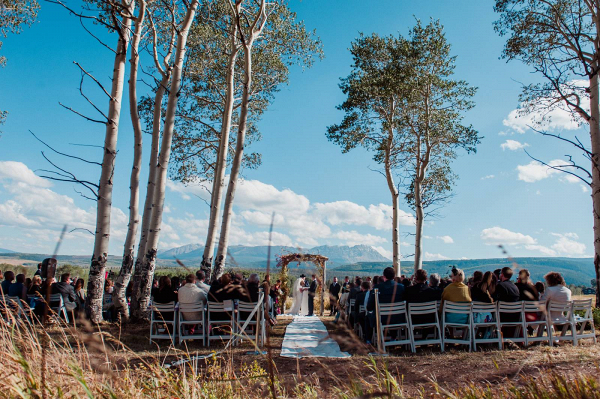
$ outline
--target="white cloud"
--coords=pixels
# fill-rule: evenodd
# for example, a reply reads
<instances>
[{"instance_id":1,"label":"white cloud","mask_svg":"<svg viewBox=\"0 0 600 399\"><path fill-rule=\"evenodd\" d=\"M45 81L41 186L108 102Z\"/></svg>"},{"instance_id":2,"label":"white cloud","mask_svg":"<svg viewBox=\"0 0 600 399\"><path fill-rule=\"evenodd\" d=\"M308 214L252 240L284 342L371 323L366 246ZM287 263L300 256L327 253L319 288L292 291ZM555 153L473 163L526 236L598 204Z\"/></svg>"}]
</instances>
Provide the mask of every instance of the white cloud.
<instances>
[{"instance_id":1,"label":"white cloud","mask_svg":"<svg viewBox=\"0 0 600 399\"><path fill-rule=\"evenodd\" d=\"M370 226L380 230L387 230L391 229L392 212L393 212L392 206L381 203L377 205L370 204L368 208L349 201L336 201L327 203L315 203L316 212L330 224L334 225L348 224L362 226ZM402 210L399 210L399 225L413 226L415 222L414 216Z\"/></svg>"},{"instance_id":2,"label":"white cloud","mask_svg":"<svg viewBox=\"0 0 600 399\"><path fill-rule=\"evenodd\" d=\"M482 230L481 235L481 239L487 243L491 245L495 244L512 245L532 245L537 244L536 240L529 235L525 235L521 233L509 231L509 230L496 226L496 227L489 228Z\"/></svg>"},{"instance_id":3,"label":"white cloud","mask_svg":"<svg viewBox=\"0 0 600 399\"><path fill-rule=\"evenodd\" d=\"M382 243L387 243L388 239L378 236L370 234L361 234L354 230L350 231L340 231L334 234L332 237L345 241L346 245L352 246L361 244L366 245L374 245Z\"/></svg>"},{"instance_id":4,"label":"white cloud","mask_svg":"<svg viewBox=\"0 0 600 399\"><path fill-rule=\"evenodd\" d=\"M390 250L388 250L381 246L372 246L373 248L383 256L391 260L393 256L393 252Z\"/></svg>"},{"instance_id":5,"label":"white cloud","mask_svg":"<svg viewBox=\"0 0 600 399\"><path fill-rule=\"evenodd\" d=\"M48 188L52 186L51 182L38 176L24 164L20 162L10 161L0 161L0 180L9 179L16 183L17 182L23 183L29 186Z\"/></svg>"},{"instance_id":6,"label":"white cloud","mask_svg":"<svg viewBox=\"0 0 600 399\"><path fill-rule=\"evenodd\" d=\"M443 241L444 243L449 244L453 244L454 242L454 241L451 236L446 235L444 236L438 236L437 238Z\"/></svg>"},{"instance_id":7,"label":"white cloud","mask_svg":"<svg viewBox=\"0 0 600 399\"><path fill-rule=\"evenodd\" d=\"M548 162L549 166L544 165L541 162L533 161L526 165L517 165L518 176L518 180L524 181L530 183L545 179L560 174L564 180L570 183L577 183L581 181L573 176L564 173L556 169L552 169L548 166L555 167L559 166L566 165L565 161L558 159ZM561 168L570 172L571 168Z\"/></svg>"},{"instance_id":8,"label":"white cloud","mask_svg":"<svg viewBox=\"0 0 600 399\"><path fill-rule=\"evenodd\" d=\"M484 180L491 179L495 178L495 175L491 174L492 175L487 175L481 178L481 180Z\"/></svg>"},{"instance_id":9,"label":"white cloud","mask_svg":"<svg viewBox=\"0 0 600 399\"><path fill-rule=\"evenodd\" d=\"M514 151L518 150L523 149L529 146L529 144L525 143L521 143L518 141L510 139L500 145L503 150L509 149L508 150Z\"/></svg>"},{"instance_id":10,"label":"white cloud","mask_svg":"<svg viewBox=\"0 0 600 399\"><path fill-rule=\"evenodd\" d=\"M559 234L553 233L554 236L557 236L557 241L550 247L558 253L562 255L576 257L584 256L586 249L586 245L575 240L579 238L577 234L573 233Z\"/></svg>"},{"instance_id":11,"label":"white cloud","mask_svg":"<svg viewBox=\"0 0 600 399\"><path fill-rule=\"evenodd\" d=\"M590 191L588 186L587 186L583 184L580 185L580 186L582 190L582 192L586 193Z\"/></svg>"},{"instance_id":12,"label":"white cloud","mask_svg":"<svg viewBox=\"0 0 600 399\"><path fill-rule=\"evenodd\" d=\"M551 256L556 256L556 251L553 250L545 246L539 245L527 245L526 244L525 249L533 251L537 251L544 255Z\"/></svg>"},{"instance_id":13,"label":"white cloud","mask_svg":"<svg viewBox=\"0 0 600 399\"><path fill-rule=\"evenodd\" d=\"M424 256L424 260L428 261L441 260L448 260L451 259L447 257L438 253L437 254L433 254L428 252L425 252Z\"/></svg>"}]
</instances>

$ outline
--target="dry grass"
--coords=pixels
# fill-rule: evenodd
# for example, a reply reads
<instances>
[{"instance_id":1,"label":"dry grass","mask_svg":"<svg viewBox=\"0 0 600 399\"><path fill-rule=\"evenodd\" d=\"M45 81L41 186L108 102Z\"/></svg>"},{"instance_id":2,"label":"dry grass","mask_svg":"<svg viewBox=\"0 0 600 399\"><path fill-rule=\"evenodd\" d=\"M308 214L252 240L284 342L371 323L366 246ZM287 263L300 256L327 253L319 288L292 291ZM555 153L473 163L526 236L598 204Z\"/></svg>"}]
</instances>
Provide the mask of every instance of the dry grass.
<instances>
[{"instance_id":1,"label":"dry grass","mask_svg":"<svg viewBox=\"0 0 600 399\"><path fill-rule=\"evenodd\" d=\"M332 318L323 318L328 328L343 349L355 355L349 359L291 359L278 357L287 321L282 320L272 331L271 349L275 371L272 381L269 376L267 356L246 355L252 347L249 343L229 349L223 353L176 368L165 368L165 364L179 358L219 351L222 347L204 348L195 342L181 348L174 348L166 341L151 346L148 341L148 326L144 324L131 324L121 327L110 323L95 327L81 322L76 329L57 325L44 327L27 323L9 325L0 321L0 349L2 376L0 380L0 397L40 398L44 397L179 398L253 398L272 397L271 382L277 397L321 398L388 397L426 397L585 398L600 397L598 386L598 360L600 356L600 345L585 344L577 347L567 345L557 348L538 346L526 350L520 349L471 353L460 350L451 350L443 354L436 350L424 350L415 355L397 351L388 357L371 357L366 354L367 350L354 340L351 333L332 323Z\"/></svg>"}]
</instances>

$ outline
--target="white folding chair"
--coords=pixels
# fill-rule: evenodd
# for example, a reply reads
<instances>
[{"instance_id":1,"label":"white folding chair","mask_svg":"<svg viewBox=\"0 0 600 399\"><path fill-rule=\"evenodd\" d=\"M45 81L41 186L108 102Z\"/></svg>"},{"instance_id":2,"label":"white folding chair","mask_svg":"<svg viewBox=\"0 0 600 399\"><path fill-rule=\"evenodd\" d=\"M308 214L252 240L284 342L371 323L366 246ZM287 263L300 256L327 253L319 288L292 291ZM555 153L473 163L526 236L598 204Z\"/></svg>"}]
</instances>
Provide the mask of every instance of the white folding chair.
<instances>
[{"instance_id":1,"label":"white folding chair","mask_svg":"<svg viewBox=\"0 0 600 399\"><path fill-rule=\"evenodd\" d=\"M526 345L526 338L525 319L523 311L523 301L513 302L504 302L500 301L498 304L498 316L500 320L500 328L502 332L506 329L510 330L514 329L514 337L507 337L503 332L502 335L502 342L520 342ZM512 318L508 316L512 314ZM504 322L503 319L503 314L504 316Z\"/></svg>"},{"instance_id":2,"label":"white folding chair","mask_svg":"<svg viewBox=\"0 0 600 399\"><path fill-rule=\"evenodd\" d=\"M525 326L526 346L533 342L540 342L547 341L551 347L553 344L551 337L550 329L548 321L548 316L545 302L541 301L524 301L524 305L523 310L524 314ZM537 315L535 320L527 320L529 315L533 315ZM532 335L529 334L530 327L532 330ZM543 335L545 331L547 335Z\"/></svg>"},{"instance_id":3,"label":"white folding chair","mask_svg":"<svg viewBox=\"0 0 600 399\"><path fill-rule=\"evenodd\" d=\"M472 302L471 306L472 316L472 330L473 350L477 351L477 344L490 344L488 343L498 344L499 349L502 349L502 340L497 307L497 303Z\"/></svg>"},{"instance_id":4,"label":"white folding chair","mask_svg":"<svg viewBox=\"0 0 600 399\"><path fill-rule=\"evenodd\" d=\"M235 330L233 313L234 315L233 304L231 300L228 300L223 302L218 302L208 301L207 304L208 308L207 327L208 335L207 333L208 345L210 346L211 339L221 341L230 339L234 336ZM218 333L220 334L213 334L217 331L222 332L226 326L229 330L229 334Z\"/></svg>"},{"instance_id":5,"label":"white folding chair","mask_svg":"<svg viewBox=\"0 0 600 399\"><path fill-rule=\"evenodd\" d=\"M378 347L387 352L386 348L392 346L401 346L405 345L412 349L412 344L410 334L410 328L407 311L406 302L384 303L379 303L378 291L375 294L376 307L378 308L379 317L376 316L376 322L379 326L374 331L377 340L374 339L373 342L378 342ZM395 336L389 334L394 332Z\"/></svg>"},{"instance_id":6,"label":"white folding chair","mask_svg":"<svg viewBox=\"0 0 600 399\"><path fill-rule=\"evenodd\" d=\"M185 340L190 340L201 339L204 347L206 344L206 334L205 311L205 306L203 302L198 303L179 303L178 320L178 331L179 345ZM199 313L200 317L197 316Z\"/></svg>"},{"instance_id":7,"label":"white folding chair","mask_svg":"<svg viewBox=\"0 0 600 399\"><path fill-rule=\"evenodd\" d=\"M416 352L416 347L424 345L439 345L442 352L442 338L437 308L437 301L431 301L433 302L417 303L410 303L408 306L408 311L410 328L411 348L413 353ZM416 340L416 330L420 330L422 334L422 339ZM431 338L427 332L433 330L433 335ZM413 316L418 316L416 323ZM430 321L424 321L428 319Z\"/></svg>"},{"instance_id":8,"label":"white folding chair","mask_svg":"<svg viewBox=\"0 0 600 399\"><path fill-rule=\"evenodd\" d=\"M451 343L465 345L469 346L469 351L471 351L471 332L472 320L471 303L463 303L447 301L444 301L443 305L441 325L442 333L442 351L444 351L446 344ZM461 338L456 336L459 330L462 334ZM453 320L448 320L448 315L452 315ZM447 332L449 336L446 335Z\"/></svg>"},{"instance_id":9,"label":"white folding chair","mask_svg":"<svg viewBox=\"0 0 600 399\"><path fill-rule=\"evenodd\" d=\"M573 300L573 310L575 326L575 332L577 341L588 338L592 338L595 344L596 342L595 329L592 311L592 299L586 299L584 300ZM586 326L590 326L590 330L586 332ZM577 313L584 313L582 315Z\"/></svg>"},{"instance_id":10,"label":"white folding chair","mask_svg":"<svg viewBox=\"0 0 600 399\"><path fill-rule=\"evenodd\" d=\"M59 292L58 294L50 294L50 302L49 306L56 316L59 321L62 313L64 319L67 324L69 323L69 319L68 312L62 296Z\"/></svg>"},{"instance_id":11,"label":"white folding chair","mask_svg":"<svg viewBox=\"0 0 600 399\"><path fill-rule=\"evenodd\" d=\"M549 321L551 339L555 341L571 341L575 347L577 343L576 324L574 320L573 307L573 302L561 302L549 301L548 310L550 314ZM555 331L559 328L561 329L560 335Z\"/></svg>"},{"instance_id":12,"label":"white folding chair","mask_svg":"<svg viewBox=\"0 0 600 399\"><path fill-rule=\"evenodd\" d=\"M169 339L175 345L177 320L176 303L173 301L165 304L152 303L151 307L150 334L150 343L156 339ZM173 313L173 320L165 320L163 315L168 313ZM169 330L169 326L171 326L171 333Z\"/></svg>"},{"instance_id":13,"label":"white folding chair","mask_svg":"<svg viewBox=\"0 0 600 399\"><path fill-rule=\"evenodd\" d=\"M262 341L261 332L262 330L261 325L264 321L263 312L262 313L263 308L262 303L251 319L250 317L252 312L259 304L259 302L249 302L239 301L236 317L236 333L242 335L244 334L249 336L254 335L257 341L256 344L261 346L261 339ZM246 324L245 331L240 331L244 324ZM238 336L235 341L238 342L243 338Z\"/></svg>"}]
</instances>

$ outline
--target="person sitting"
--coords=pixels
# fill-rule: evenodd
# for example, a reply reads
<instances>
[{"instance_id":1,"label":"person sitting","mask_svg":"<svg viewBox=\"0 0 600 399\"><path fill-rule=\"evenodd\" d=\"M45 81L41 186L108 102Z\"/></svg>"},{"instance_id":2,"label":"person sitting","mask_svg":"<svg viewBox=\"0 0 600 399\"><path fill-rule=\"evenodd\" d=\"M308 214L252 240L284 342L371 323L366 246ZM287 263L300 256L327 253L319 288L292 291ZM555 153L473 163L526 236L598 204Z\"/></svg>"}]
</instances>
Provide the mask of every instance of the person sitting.
<instances>
[{"instance_id":1,"label":"person sitting","mask_svg":"<svg viewBox=\"0 0 600 399\"><path fill-rule=\"evenodd\" d=\"M204 291L205 295L207 295L210 289L210 285L206 284L206 277L205 273L201 270L196 271L196 279L195 283L197 287Z\"/></svg>"},{"instance_id":2,"label":"person sitting","mask_svg":"<svg viewBox=\"0 0 600 399\"><path fill-rule=\"evenodd\" d=\"M361 285L361 291L357 294L356 299L354 311L354 321L362 327L364 333L364 337L368 339L372 336L372 331L370 335L369 332L368 325L366 317L366 308L370 294L371 287L371 283L367 281L363 281ZM361 312L361 306L363 307Z\"/></svg>"},{"instance_id":3,"label":"person sitting","mask_svg":"<svg viewBox=\"0 0 600 399\"><path fill-rule=\"evenodd\" d=\"M41 292L42 288L42 280L40 276L36 275L32 278L32 282L31 286L27 292L27 295L38 295L43 296L43 293Z\"/></svg>"},{"instance_id":4,"label":"person sitting","mask_svg":"<svg viewBox=\"0 0 600 399\"><path fill-rule=\"evenodd\" d=\"M238 299L245 302L257 302L259 298L259 278L257 273L251 273L247 281L244 281L241 285L240 294Z\"/></svg>"},{"instance_id":5,"label":"person sitting","mask_svg":"<svg viewBox=\"0 0 600 399\"><path fill-rule=\"evenodd\" d=\"M193 273L186 276L185 285L180 288L178 292L178 298L180 305L185 304L206 304L206 295L202 289L197 286L196 281L196 277ZM202 311L197 312L182 312L183 320L202 320ZM194 334L195 326L190 327L190 334Z\"/></svg>"},{"instance_id":6,"label":"person sitting","mask_svg":"<svg viewBox=\"0 0 600 399\"><path fill-rule=\"evenodd\" d=\"M539 281L535 283L535 287L538 292L540 298L541 298L545 291L545 287L543 282Z\"/></svg>"},{"instance_id":7,"label":"person sitting","mask_svg":"<svg viewBox=\"0 0 600 399\"><path fill-rule=\"evenodd\" d=\"M51 289L52 294L61 294L63 301L64 305L68 312L73 311L76 307L76 296L73 287L70 283L70 273L65 273L61 275L60 282L53 283Z\"/></svg>"},{"instance_id":8,"label":"person sitting","mask_svg":"<svg viewBox=\"0 0 600 399\"><path fill-rule=\"evenodd\" d=\"M516 285L519 291L520 300L525 301L539 301L539 294L530 279L530 274L527 269L523 269L519 271L519 276Z\"/></svg>"},{"instance_id":9,"label":"person sitting","mask_svg":"<svg viewBox=\"0 0 600 399\"><path fill-rule=\"evenodd\" d=\"M153 298L153 302L157 304L167 304L173 302L177 302L178 299L177 294L174 290L172 286L171 279L167 276L160 276L158 288L154 291ZM174 312L161 312L161 316L156 316L166 321L171 321L174 317ZM172 326L169 324L169 331L171 331Z\"/></svg>"},{"instance_id":10,"label":"person sitting","mask_svg":"<svg viewBox=\"0 0 600 399\"><path fill-rule=\"evenodd\" d=\"M547 287L544 293L541 298L542 301L548 302L550 301L559 303L563 303L571 301L572 294L570 289L566 285L565 281L561 274L557 272L548 272L544 277ZM561 318L562 315L561 312L551 312L551 318L556 319Z\"/></svg>"},{"instance_id":11,"label":"person sitting","mask_svg":"<svg viewBox=\"0 0 600 399\"><path fill-rule=\"evenodd\" d=\"M395 281L395 271L393 267L388 267L383 270L383 275L374 289L378 289L379 297L379 303L386 304L402 302L404 298L405 287ZM375 294L369 296L367 304L368 317L371 329L375 328L377 321L374 313L375 307ZM390 317L386 316L385 320L381 319L387 324L405 323L404 315L395 315Z\"/></svg>"},{"instance_id":12,"label":"person sitting","mask_svg":"<svg viewBox=\"0 0 600 399\"><path fill-rule=\"evenodd\" d=\"M492 272L488 271L483 275L481 280L471 288L470 293L473 302L493 303L494 301L493 297L494 297L496 283L495 276Z\"/></svg>"},{"instance_id":13,"label":"person sitting","mask_svg":"<svg viewBox=\"0 0 600 399\"><path fill-rule=\"evenodd\" d=\"M12 271L6 271L4 274L4 280L0 285L0 287L2 291L2 295L8 295L9 289L12 282L15 278L14 272Z\"/></svg>"},{"instance_id":14,"label":"person sitting","mask_svg":"<svg viewBox=\"0 0 600 399\"><path fill-rule=\"evenodd\" d=\"M495 291L495 300L505 302L518 302L520 299L520 295L519 290L515 284L511 280L513 274L513 270L509 267L505 267L501 269L500 276L500 282L497 283Z\"/></svg>"},{"instance_id":15,"label":"person sitting","mask_svg":"<svg viewBox=\"0 0 600 399\"><path fill-rule=\"evenodd\" d=\"M74 288L74 291L77 298L76 303L77 301L77 309L80 313L81 312L85 309L85 299L86 301L84 289L85 284L84 279L80 278L79 277L76 281Z\"/></svg>"},{"instance_id":16,"label":"person sitting","mask_svg":"<svg viewBox=\"0 0 600 399\"><path fill-rule=\"evenodd\" d=\"M435 293L427 284L428 278L426 270L420 269L415 272L414 280L416 282L412 285L406 288L404 296L407 303L421 303L435 301L437 300Z\"/></svg>"},{"instance_id":17,"label":"person sitting","mask_svg":"<svg viewBox=\"0 0 600 399\"><path fill-rule=\"evenodd\" d=\"M460 269L452 268L452 283L445 288L442 294L440 309L443 311L444 302L447 301L462 303L472 302L468 286L464 284L464 272ZM445 315L447 323L457 323L464 324L468 323L469 318L469 314L449 313Z\"/></svg>"},{"instance_id":18,"label":"person sitting","mask_svg":"<svg viewBox=\"0 0 600 399\"><path fill-rule=\"evenodd\" d=\"M209 301L219 302L223 302L225 300L233 299L232 292L236 290L236 287L233 286L231 282L231 276L228 274L224 274L212 283L209 291L208 298Z\"/></svg>"},{"instance_id":19,"label":"person sitting","mask_svg":"<svg viewBox=\"0 0 600 399\"><path fill-rule=\"evenodd\" d=\"M17 297L21 300L26 301L27 299L27 291L25 285L25 275L21 273L16 276L16 282L10 285L8 291L8 295L11 296Z\"/></svg>"},{"instance_id":20,"label":"person sitting","mask_svg":"<svg viewBox=\"0 0 600 399\"><path fill-rule=\"evenodd\" d=\"M111 279L106 279L105 284L103 298L103 318L108 321L113 321L116 317L116 308L114 302L113 294L114 290L114 283Z\"/></svg>"},{"instance_id":21,"label":"person sitting","mask_svg":"<svg viewBox=\"0 0 600 399\"><path fill-rule=\"evenodd\" d=\"M482 281L483 277L483 272L479 271L475 271L473 274L472 278L469 281L469 287L472 287L478 284Z\"/></svg>"},{"instance_id":22,"label":"person sitting","mask_svg":"<svg viewBox=\"0 0 600 399\"><path fill-rule=\"evenodd\" d=\"M429 287L431 290L431 295L434 300L439 301L441 300L441 298L443 291L440 286L440 281L441 279L439 274L435 273L434 273L429 276Z\"/></svg>"},{"instance_id":23,"label":"person sitting","mask_svg":"<svg viewBox=\"0 0 600 399\"><path fill-rule=\"evenodd\" d=\"M176 276L173 276L171 280L171 287L176 295L181 285L181 281L180 277Z\"/></svg>"}]
</instances>

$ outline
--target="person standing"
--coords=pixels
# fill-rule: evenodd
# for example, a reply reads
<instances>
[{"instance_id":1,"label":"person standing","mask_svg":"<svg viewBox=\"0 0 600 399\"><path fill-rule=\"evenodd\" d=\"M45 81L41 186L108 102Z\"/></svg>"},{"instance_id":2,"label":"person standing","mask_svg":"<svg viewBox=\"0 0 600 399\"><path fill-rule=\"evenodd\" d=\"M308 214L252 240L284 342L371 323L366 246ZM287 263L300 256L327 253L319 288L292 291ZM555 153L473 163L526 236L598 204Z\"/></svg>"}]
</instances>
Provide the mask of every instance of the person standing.
<instances>
[{"instance_id":1,"label":"person standing","mask_svg":"<svg viewBox=\"0 0 600 399\"><path fill-rule=\"evenodd\" d=\"M350 286L349 276L345 276L344 281L342 285L342 294L345 293L350 292L350 289L349 284Z\"/></svg>"},{"instance_id":2,"label":"person standing","mask_svg":"<svg viewBox=\"0 0 600 399\"><path fill-rule=\"evenodd\" d=\"M331 308L330 315L331 316L337 313L338 311L338 304L341 287L336 276L335 278L334 276L333 281L330 285L329 289L331 305L330 308Z\"/></svg>"},{"instance_id":3,"label":"person standing","mask_svg":"<svg viewBox=\"0 0 600 399\"><path fill-rule=\"evenodd\" d=\"M313 274L312 276L312 280L308 289L308 316L313 316L314 314L314 299L315 297L318 284L316 277L317 276Z\"/></svg>"}]
</instances>

